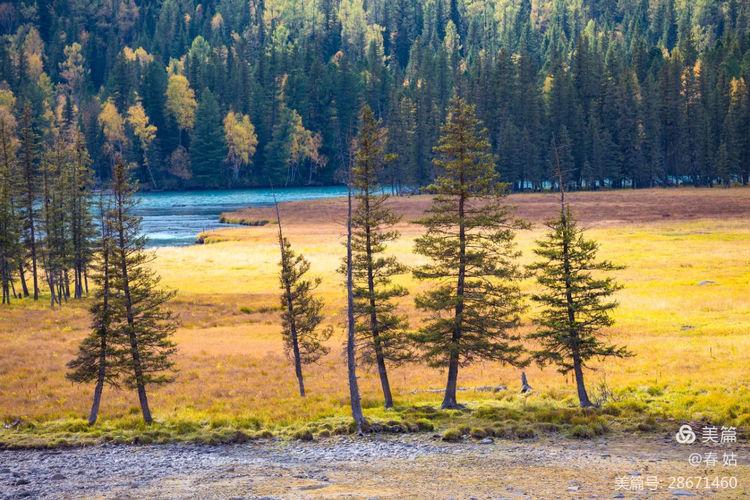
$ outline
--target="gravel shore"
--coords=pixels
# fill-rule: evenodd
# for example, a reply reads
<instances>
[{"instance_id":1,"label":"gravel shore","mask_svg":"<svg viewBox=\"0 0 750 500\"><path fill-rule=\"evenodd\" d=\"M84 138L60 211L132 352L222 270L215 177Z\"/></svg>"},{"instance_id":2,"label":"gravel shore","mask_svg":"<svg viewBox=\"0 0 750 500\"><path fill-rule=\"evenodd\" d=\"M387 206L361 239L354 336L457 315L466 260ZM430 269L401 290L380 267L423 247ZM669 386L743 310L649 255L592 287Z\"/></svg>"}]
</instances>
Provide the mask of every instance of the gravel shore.
<instances>
[{"instance_id":1,"label":"gravel shore","mask_svg":"<svg viewBox=\"0 0 750 500\"><path fill-rule=\"evenodd\" d=\"M750 475L747 446L742 445L731 448L740 461L737 467L691 467L687 460L690 453L708 452L697 446L681 447L666 437L615 438L585 441L550 438L528 441L499 441L445 443L429 435L406 435L400 436L336 437L317 442L264 441L233 445L198 445L100 446L68 449L0 451L0 498L304 498L308 497L371 498L673 498L710 495L714 498L740 498L750 496ZM739 486L734 489L709 488L669 489L671 476L735 476ZM630 491L616 485L622 476L637 485L639 478L659 478L659 490Z\"/></svg>"}]
</instances>

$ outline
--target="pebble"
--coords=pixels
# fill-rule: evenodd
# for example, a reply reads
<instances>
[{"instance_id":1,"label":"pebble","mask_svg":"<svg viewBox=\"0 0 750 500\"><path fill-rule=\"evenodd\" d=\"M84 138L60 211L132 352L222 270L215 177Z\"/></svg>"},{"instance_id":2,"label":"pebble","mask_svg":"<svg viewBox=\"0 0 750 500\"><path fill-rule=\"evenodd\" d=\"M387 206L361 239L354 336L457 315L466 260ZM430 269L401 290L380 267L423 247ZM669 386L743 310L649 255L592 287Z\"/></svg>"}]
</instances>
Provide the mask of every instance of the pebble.
<instances>
[{"instance_id":1,"label":"pebble","mask_svg":"<svg viewBox=\"0 0 750 500\"><path fill-rule=\"evenodd\" d=\"M672 490L671 494L676 497L690 497L697 496L696 494L687 490L676 489L678 490Z\"/></svg>"}]
</instances>

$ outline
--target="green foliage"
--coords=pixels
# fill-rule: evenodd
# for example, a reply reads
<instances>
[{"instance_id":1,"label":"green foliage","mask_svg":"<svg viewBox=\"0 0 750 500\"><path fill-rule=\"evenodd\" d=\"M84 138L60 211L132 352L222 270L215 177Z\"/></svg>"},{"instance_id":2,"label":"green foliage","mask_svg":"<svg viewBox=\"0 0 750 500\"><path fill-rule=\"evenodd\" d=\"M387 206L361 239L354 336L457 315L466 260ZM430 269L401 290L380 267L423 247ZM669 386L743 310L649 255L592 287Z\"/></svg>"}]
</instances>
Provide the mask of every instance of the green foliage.
<instances>
[{"instance_id":1,"label":"green foliage","mask_svg":"<svg viewBox=\"0 0 750 500\"><path fill-rule=\"evenodd\" d=\"M315 362L330 351L324 344L332 335L332 327L321 329L323 301L312 294L320 283L320 279L310 280L305 278L305 274L309 271L310 265L303 255L296 255L292 249L291 244L283 235L278 205L276 205L279 232L278 233L281 256L279 277L281 288L282 332L286 353L293 359L301 397L305 395L302 365Z\"/></svg>"},{"instance_id":2,"label":"green foliage","mask_svg":"<svg viewBox=\"0 0 750 500\"><path fill-rule=\"evenodd\" d=\"M456 442L462 440L463 433L461 429L455 428L451 428L444 431L441 436L441 440L448 442Z\"/></svg>"},{"instance_id":3,"label":"green foliage","mask_svg":"<svg viewBox=\"0 0 750 500\"><path fill-rule=\"evenodd\" d=\"M357 205L352 217L352 259L354 314L357 319L356 329L359 339L357 343L359 358L368 364L378 366L387 407L393 404L385 365L386 361L398 363L411 358L410 341L406 333L408 326L406 318L398 314L393 299L407 295L405 288L393 284L393 277L406 272L406 268L396 260L396 256L383 256L388 243L397 239L400 234L392 228L400 219L387 205L388 195L378 189L378 180L383 172L387 161L396 159L386 154L387 131L379 126L371 109L366 104L361 111L361 124L354 148L355 161L352 170L352 184L356 192Z\"/></svg>"},{"instance_id":4,"label":"green foliage","mask_svg":"<svg viewBox=\"0 0 750 500\"><path fill-rule=\"evenodd\" d=\"M545 307L535 322L541 329L529 337L542 342L542 349L533 353L535 360L542 364L552 363L558 366L563 374L573 369L572 358L574 348L583 362L594 357L616 356L621 357L627 354L625 349L607 345L597 335L600 329L614 324L610 314L617 306L617 302L608 299L621 287L611 277L599 278L596 273L622 269L607 261L596 261L597 242L585 239L583 230L579 228L567 206L559 219L548 224L550 231L545 240L539 241L534 253L542 259L528 267L536 273L537 281L545 291L531 298Z\"/></svg>"},{"instance_id":5,"label":"green foliage","mask_svg":"<svg viewBox=\"0 0 750 500\"><path fill-rule=\"evenodd\" d=\"M301 255L295 255L287 238L282 238L282 249L280 280L282 287L281 305L282 309L282 329L287 352L291 352L293 346L292 329L296 332L300 358L303 364L313 363L328 352L328 348L323 344L330 336L332 332L329 328L317 329L324 317L322 316L323 301L312 294L321 281L319 279L309 280L304 278L310 267L309 262Z\"/></svg>"},{"instance_id":6,"label":"green foliage","mask_svg":"<svg viewBox=\"0 0 750 500\"><path fill-rule=\"evenodd\" d=\"M226 145L221 114L217 100L211 92L207 90L202 93L196 113L195 124L190 148L193 182L201 186L214 187L220 185L224 169L222 167L226 157Z\"/></svg>"},{"instance_id":7,"label":"green foliage","mask_svg":"<svg viewBox=\"0 0 750 500\"><path fill-rule=\"evenodd\" d=\"M513 218L502 200L507 188L498 178L486 131L476 117L475 107L454 96L436 151L435 164L440 174L428 188L435 196L424 218L418 222L426 228L426 233L415 240L415 252L428 258L428 263L414 269L415 278L432 281L433 286L416 299L416 306L429 314L427 322L415 336L426 362L433 366L449 366L449 388L445 396L455 398L455 379L459 365L466 365L477 359L493 360L514 365L523 365L521 339L515 332L522 306L518 280L523 276L516 262L519 254L514 245L514 231L526 226Z\"/></svg>"},{"instance_id":8,"label":"green foliage","mask_svg":"<svg viewBox=\"0 0 750 500\"><path fill-rule=\"evenodd\" d=\"M137 389L146 424L152 422L146 395L146 386L170 383L174 377L173 355L177 349L171 338L177 327L177 318L165 307L175 292L160 290L159 279L149 265L154 257L145 251L145 238L140 233L140 217L131 214L137 201L134 196L136 187L130 179L129 168L118 158L113 169L112 192L112 206L105 216L105 234L111 235L112 244L109 274L110 284L109 308L110 334L117 351L124 353L116 362L121 365L122 381L126 387Z\"/></svg>"},{"instance_id":9,"label":"green foliage","mask_svg":"<svg viewBox=\"0 0 750 500\"><path fill-rule=\"evenodd\" d=\"M158 185L181 186L183 177L169 172L169 157L179 144L189 146L185 134L198 124L196 98L208 91L216 97L222 116L230 110L250 117L257 131L258 153L253 169L239 172L234 161L235 184L288 184L331 183L346 164L361 102L369 105L391 132L391 149L401 157L383 178L396 191L430 183L434 176L431 159L450 96L456 92L475 104L489 134L504 179L516 190L545 189L554 181L548 144L569 135L572 187L591 189L632 186L638 187L689 182L700 185L749 181L750 143L743 132L750 124L749 8L746 2L715 0L692 2L625 0L592 5L572 0L493 2L405 0L389 6L355 0L335 4L276 2L258 10L238 0L204 3L193 0L171 0L140 8L124 7L110 20L93 23L84 1L61 5L42 16L33 8L9 8L4 25L7 40L0 48L0 78L32 111L37 132L43 131L60 94L70 96L80 111L85 135L99 175L110 176L95 117L99 102L110 100L124 112L140 100L158 132L149 162ZM292 131L303 122L308 150L315 154L294 158ZM194 184L207 187L224 184L219 167L208 176L196 178ZM137 157L139 145L130 138L123 153Z\"/></svg>"},{"instance_id":10,"label":"green foliage","mask_svg":"<svg viewBox=\"0 0 750 500\"><path fill-rule=\"evenodd\" d=\"M545 239L538 242L534 253L542 259L528 267L536 274L536 279L543 291L532 295L532 299L543 307L534 323L540 328L527 336L540 346L532 352L533 359L541 365L554 364L564 374L574 370L579 388L579 396L582 405L590 405L583 383L582 369L591 358L624 357L630 355L625 348L609 345L603 338L600 330L613 324L611 313L618 305L610 298L620 287L612 277L601 277L602 273L610 272L619 268L610 262L596 260L598 245L593 241L585 239L582 229L578 227L568 207L562 202L560 218L548 224L550 231Z\"/></svg>"},{"instance_id":11,"label":"green foliage","mask_svg":"<svg viewBox=\"0 0 750 500\"><path fill-rule=\"evenodd\" d=\"M23 252L21 241L22 218L18 208L22 202L18 192L18 169L15 155L17 146L16 121L8 107L1 106L0 111L0 283L2 287L2 304L10 303L12 295L11 287L15 268L21 263Z\"/></svg>"}]
</instances>

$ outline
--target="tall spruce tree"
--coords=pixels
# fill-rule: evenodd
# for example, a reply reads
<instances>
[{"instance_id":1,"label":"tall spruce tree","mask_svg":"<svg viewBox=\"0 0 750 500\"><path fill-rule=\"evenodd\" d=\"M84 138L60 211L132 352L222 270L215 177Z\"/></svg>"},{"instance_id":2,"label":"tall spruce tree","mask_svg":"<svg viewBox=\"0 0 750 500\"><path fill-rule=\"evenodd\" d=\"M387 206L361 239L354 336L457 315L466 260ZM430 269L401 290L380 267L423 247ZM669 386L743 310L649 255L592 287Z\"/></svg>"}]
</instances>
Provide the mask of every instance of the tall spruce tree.
<instances>
[{"instance_id":1,"label":"tall spruce tree","mask_svg":"<svg viewBox=\"0 0 750 500\"><path fill-rule=\"evenodd\" d=\"M17 264L21 262L22 249L20 244L21 218L16 208L17 186L17 176L15 152L17 145L16 130L15 132L16 122L10 110L0 106L0 284L2 288L2 304L9 304L13 295L13 274Z\"/></svg>"},{"instance_id":2,"label":"tall spruce tree","mask_svg":"<svg viewBox=\"0 0 750 500\"><path fill-rule=\"evenodd\" d=\"M141 218L132 214L137 201L134 196L136 187L130 177L130 171L121 158L117 157L113 169L111 186L113 195L112 210L109 219L111 225L113 273L111 277L112 327L112 338L118 339L121 348L127 350L128 355L123 364L122 378L126 386L137 391L144 420L148 425L153 421L147 395L147 386L169 383L174 379L174 364L172 360L176 347L171 338L177 327L177 318L166 307L175 292L160 290L159 285L160 278L149 268L154 256L145 251L145 238L140 232Z\"/></svg>"},{"instance_id":3,"label":"tall spruce tree","mask_svg":"<svg viewBox=\"0 0 750 500\"><path fill-rule=\"evenodd\" d=\"M195 123L190 150L191 156L191 163L194 181L199 182L201 186L215 187L221 184L221 175L223 171L223 165L226 155L226 147L221 113L217 100L213 93L204 89L195 116Z\"/></svg>"},{"instance_id":4,"label":"tall spruce tree","mask_svg":"<svg viewBox=\"0 0 750 500\"><path fill-rule=\"evenodd\" d=\"M332 328L318 329L322 319L323 301L313 296L314 289L320 284L320 279L311 280L303 278L310 268L309 262L301 255L295 254L288 239L283 236L280 214L278 203L275 203L278 225L278 236L281 255L280 266L280 282L282 290L281 300L282 312L282 333L287 354L292 356L299 388L300 396L305 396L305 388L302 367L306 364L313 363L330 351L324 344L332 335Z\"/></svg>"},{"instance_id":5,"label":"tall spruce tree","mask_svg":"<svg viewBox=\"0 0 750 500\"><path fill-rule=\"evenodd\" d=\"M359 132L355 140L355 159L352 171L352 184L356 191L357 206L353 215L352 247L355 315L358 319L356 327L359 339L358 352L362 361L377 367L383 393L385 408L392 408L393 400L385 361L397 363L409 359L410 355L407 319L402 315L397 314L393 299L408 294L404 287L392 283L393 277L406 272L406 267L399 263L395 256L385 256L386 244L399 238L399 232L392 228L400 219L386 204L389 196L378 187L378 180L384 172L386 161L396 159L386 154L387 130L380 127L369 105L364 105L361 112Z\"/></svg>"},{"instance_id":6,"label":"tall spruce tree","mask_svg":"<svg viewBox=\"0 0 750 500\"><path fill-rule=\"evenodd\" d=\"M113 313L112 286L112 277L118 272L112 254L114 246L112 231L114 227L112 216L111 207L105 206L103 195L99 205L100 231L97 258L94 264L93 282L97 285L90 310L92 316L91 331L80 343L77 356L68 363L67 379L79 383L96 382L93 397L92 405L88 419L89 425L93 425L97 420L103 389L106 383L118 388L120 377L128 351L121 347L122 342L112 336L118 331L113 327L113 321L117 316L122 317L122 310L117 314Z\"/></svg>"},{"instance_id":7,"label":"tall spruce tree","mask_svg":"<svg viewBox=\"0 0 750 500\"><path fill-rule=\"evenodd\" d=\"M427 231L415 241L415 252L428 258L428 263L415 269L415 278L431 281L430 290L416 297L416 306L428 314L428 320L415 336L425 361L432 366L448 368L448 376L442 408L459 408L456 396L459 367L478 359L497 361L515 366L522 365L523 348L516 330L522 306L518 281L523 275L516 262L519 254L514 245L514 231L525 227L524 223L514 218L502 200L508 185L499 182L486 131L477 118L474 107L461 98L453 97L438 145L434 162L439 175L427 189L435 195L431 206L419 222Z\"/></svg>"},{"instance_id":8,"label":"tall spruce tree","mask_svg":"<svg viewBox=\"0 0 750 500\"><path fill-rule=\"evenodd\" d=\"M22 208L24 243L31 260L33 295L34 300L38 300L39 296L38 269L38 254L36 229L38 212L36 206L39 196L40 185L39 181L37 143L37 138L32 123L32 113L30 104L26 103L23 108L21 124L19 160L21 181L20 186L20 192L22 196Z\"/></svg>"},{"instance_id":9,"label":"tall spruce tree","mask_svg":"<svg viewBox=\"0 0 750 500\"><path fill-rule=\"evenodd\" d=\"M66 174L70 160L70 148L59 126L53 125L49 133L50 139L42 159L41 172L42 195L41 210L41 222L40 226L43 235L42 256L45 274L50 291L50 306L61 305L63 300L67 298L66 280L68 267L69 233L69 218L65 208L65 200L69 193Z\"/></svg>"},{"instance_id":10,"label":"tall spruce tree","mask_svg":"<svg viewBox=\"0 0 750 500\"><path fill-rule=\"evenodd\" d=\"M356 369L357 364L356 353L357 347L354 297L353 260L353 222L351 171L348 177L347 222L346 251L346 263L347 317L347 336L346 349L348 380L352 416L357 432L361 434L367 424L363 413Z\"/></svg>"},{"instance_id":11,"label":"tall spruce tree","mask_svg":"<svg viewBox=\"0 0 750 500\"><path fill-rule=\"evenodd\" d=\"M70 217L69 238L71 242L71 260L74 277L74 298L80 298L88 292L87 269L93 255L92 239L96 232L92 216L91 194L94 181L91 166L91 159L86 148L85 139L77 127L72 133L73 148L71 160L68 165L69 193L66 202L67 211Z\"/></svg>"},{"instance_id":12,"label":"tall spruce tree","mask_svg":"<svg viewBox=\"0 0 750 500\"><path fill-rule=\"evenodd\" d=\"M578 226L565 200L563 176L559 175L559 182L561 187L560 214L558 219L547 224L550 230L545 239L539 241L534 253L542 259L528 267L536 274L536 281L544 290L532 296L532 300L543 308L535 320L540 329L527 336L540 346L532 352L533 359L540 365L555 364L563 375L574 371L580 407L592 406L585 386L583 370L591 358L624 357L631 354L623 347L617 347L606 342L600 330L613 324L611 313L618 305L611 297L621 287L610 277L599 277L594 275L621 269L608 261L597 261L598 244L585 238L583 229Z\"/></svg>"}]
</instances>

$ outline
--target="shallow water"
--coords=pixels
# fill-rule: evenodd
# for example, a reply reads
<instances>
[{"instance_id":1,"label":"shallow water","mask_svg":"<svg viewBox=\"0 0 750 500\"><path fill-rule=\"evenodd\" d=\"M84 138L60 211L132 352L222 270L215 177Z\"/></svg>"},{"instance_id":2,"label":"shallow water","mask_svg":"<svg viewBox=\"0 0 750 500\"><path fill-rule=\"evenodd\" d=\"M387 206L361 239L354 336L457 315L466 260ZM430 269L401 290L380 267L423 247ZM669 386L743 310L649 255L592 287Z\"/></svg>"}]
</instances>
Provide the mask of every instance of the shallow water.
<instances>
[{"instance_id":1,"label":"shallow water","mask_svg":"<svg viewBox=\"0 0 750 500\"><path fill-rule=\"evenodd\" d=\"M143 217L142 229L148 238L148 246L181 246L195 243L196 237L200 232L220 227L231 227L232 225L219 223L220 213L250 206L273 204L273 192L269 189L242 189L240 190L221 190L150 192L139 194L140 202L135 213ZM276 199L280 202L326 198L346 195L346 186L331 186L327 187L275 188Z\"/></svg>"}]
</instances>

